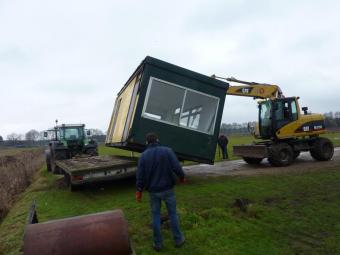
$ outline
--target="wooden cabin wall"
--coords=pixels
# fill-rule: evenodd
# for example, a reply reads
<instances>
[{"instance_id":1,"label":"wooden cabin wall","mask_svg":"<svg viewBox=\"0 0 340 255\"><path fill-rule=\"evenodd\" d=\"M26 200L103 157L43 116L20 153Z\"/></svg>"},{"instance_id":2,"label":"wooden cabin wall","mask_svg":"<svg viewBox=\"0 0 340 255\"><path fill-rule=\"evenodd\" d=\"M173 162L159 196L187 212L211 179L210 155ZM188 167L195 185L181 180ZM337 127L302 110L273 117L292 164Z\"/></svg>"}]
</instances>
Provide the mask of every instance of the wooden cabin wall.
<instances>
[{"instance_id":1,"label":"wooden cabin wall","mask_svg":"<svg viewBox=\"0 0 340 255\"><path fill-rule=\"evenodd\" d=\"M111 118L112 125L110 125L110 130L107 134L111 136L107 138L107 143L111 143L122 142L122 138L126 121L128 114L130 104L135 83L136 83L136 78L135 78L131 80L131 81L126 87L124 91L121 93L117 99L119 103L117 103L114 111ZM116 121L113 120L116 119Z\"/></svg>"}]
</instances>

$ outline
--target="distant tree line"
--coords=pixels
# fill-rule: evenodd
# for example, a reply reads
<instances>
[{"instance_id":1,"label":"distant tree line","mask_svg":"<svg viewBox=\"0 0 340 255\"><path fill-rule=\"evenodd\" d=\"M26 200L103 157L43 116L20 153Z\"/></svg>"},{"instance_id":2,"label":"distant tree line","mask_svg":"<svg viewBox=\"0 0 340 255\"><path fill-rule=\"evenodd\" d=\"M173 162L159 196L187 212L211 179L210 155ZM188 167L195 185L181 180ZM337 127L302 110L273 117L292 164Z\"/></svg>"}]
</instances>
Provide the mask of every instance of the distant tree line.
<instances>
[{"instance_id":1,"label":"distant tree line","mask_svg":"<svg viewBox=\"0 0 340 255\"><path fill-rule=\"evenodd\" d=\"M331 129L340 129L340 112L338 111L336 112L329 112L324 114L325 120L325 124L326 128Z\"/></svg>"},{"instance_id":2,"label":"distant tree line","mask_svg":"<svg viewBox=\"0 0 340 255\"><path fill-rule=\"evenodd\" d=\"M27 147L31 147L47 145L50 140L54 139L53 136L49 135L46 139L44 136L44 131L38 131L34 129L32 129L25 133L26 134L11 133L7 136L5 140L0 134L0 146L6 146ZM89 129L91 134L90 137L100 143L105 141L106 136L102 130L98 129Z\"/></svg>"},{"instance_id":3,"label":"distant tree line","mask_svg":"<svg viewBox=\"0 0 340 255\"><path fill-rule=\"evenodd\" d=\"M221 133L228 135L236 134L240 135L249 134L248 127L248 123L232 123L230 124L226 123L222 123L220 130L220 134ZM340 128L340 111L336 111L338 112L330 112L323 114L325 118L325 123L326 129L335 130L339 130ZM256 122L251 122L249 123L251 126L255 126Z\"/></svg>"},{"instance_id":4,"label":"distant tree line","mask_svg":"<svg viewBox=\"0 0 340 255\"><path fill-rule=\"evenodd\" d=\"M235 134L244 135L249 134L248 127L248 123L233 123L229 124L225 123L222 123L220 130L220 133L222 133L228 136L229 135Z\"/></svg>"}]
</instances>

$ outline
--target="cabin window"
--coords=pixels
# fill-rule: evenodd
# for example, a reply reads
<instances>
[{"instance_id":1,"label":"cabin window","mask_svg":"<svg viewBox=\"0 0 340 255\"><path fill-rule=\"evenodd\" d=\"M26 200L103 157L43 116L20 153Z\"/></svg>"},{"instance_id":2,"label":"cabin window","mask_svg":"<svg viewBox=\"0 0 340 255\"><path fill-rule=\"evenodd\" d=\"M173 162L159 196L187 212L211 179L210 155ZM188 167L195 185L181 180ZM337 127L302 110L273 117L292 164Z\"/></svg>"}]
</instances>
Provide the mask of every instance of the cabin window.
<instances>
[{"instance_id":1,"label":"cabin window","mask_svg":"<svg viewBox=\"0 0 340 255\"><path fill-rule=\"evenodd\" d=\"M174 84L151 77L147 93L142 116L151 119L189 129L211 134L214 132L215 121L219 102L219 98L215 97Z\"/></svg>"},{"instance_id":2,"label":"cabin window","mask_svg":"<svg viewBox=\"0 0 340 255\"><path fill-rule=\"evenodd\" d=\"M170 123L177 125L179 124L179 114L181 110L185 91L184 89L174 86L168 84L158 80L152 80L150 87L148 91L146 107L144 111L144 116L150 118Z\"/></svg>"}]
</instances>

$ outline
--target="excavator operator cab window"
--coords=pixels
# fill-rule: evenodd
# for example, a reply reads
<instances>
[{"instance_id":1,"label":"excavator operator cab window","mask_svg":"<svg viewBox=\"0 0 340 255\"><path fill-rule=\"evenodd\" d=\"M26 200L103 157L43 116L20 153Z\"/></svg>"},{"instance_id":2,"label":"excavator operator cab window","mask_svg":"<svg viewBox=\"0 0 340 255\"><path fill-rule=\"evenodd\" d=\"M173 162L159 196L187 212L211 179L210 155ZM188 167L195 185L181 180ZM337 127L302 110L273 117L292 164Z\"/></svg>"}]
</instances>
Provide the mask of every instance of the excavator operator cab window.
<instances>
[{"instance_id":1,"label":"excavator operator cab window","mask_svg":"<svg viewBox=\"0 0 340 255\"><path fill-rule=\"evenodd\" d=\"M272 135L272 120L271 116L272 106L271 101L263 101L259 106L259 122L260 136L264 138L270 138Z\"/></svg>"},{"instance_id":2,"label":"excavator operator cab window","mask_svg":"<svg viewBox=\"0 0 340 255\"><path fill-rule=\"evenodd\" d=\"M274 123L273 122L276 131L277 130L291 122L297 120L297 108L295 100L295 98L286 98L282 99L278 99L273 102L274 105L275 103L273 115Z\"/></svg>"}]
</instances>

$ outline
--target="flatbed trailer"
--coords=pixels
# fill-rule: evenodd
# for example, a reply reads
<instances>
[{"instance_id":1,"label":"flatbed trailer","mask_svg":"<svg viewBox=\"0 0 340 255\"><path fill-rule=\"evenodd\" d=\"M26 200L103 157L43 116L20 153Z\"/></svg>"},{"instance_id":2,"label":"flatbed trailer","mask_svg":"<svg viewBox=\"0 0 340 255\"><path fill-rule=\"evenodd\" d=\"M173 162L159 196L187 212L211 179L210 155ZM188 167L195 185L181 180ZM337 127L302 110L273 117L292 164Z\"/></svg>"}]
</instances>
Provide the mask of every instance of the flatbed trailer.
<instances>
[{"instance_id":1,"label":"flatbed trailer","mask_svg":"<svg viewBox=\"0 0 340 255\"><path fill-rule=\"evenodd\" d=\"M65 178L66 183L70 188L72 192L74 190L82 184L97 182L111 180L124 178L135 175L137 167L138 158L132 157L120 156L106 155L101 156L82 156L71 158L72 159L57 160L56 164L60 169Z\"/></svg>"}]
</instances>

